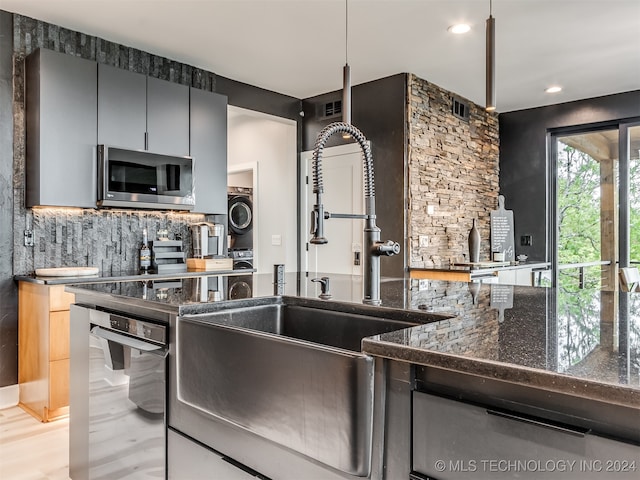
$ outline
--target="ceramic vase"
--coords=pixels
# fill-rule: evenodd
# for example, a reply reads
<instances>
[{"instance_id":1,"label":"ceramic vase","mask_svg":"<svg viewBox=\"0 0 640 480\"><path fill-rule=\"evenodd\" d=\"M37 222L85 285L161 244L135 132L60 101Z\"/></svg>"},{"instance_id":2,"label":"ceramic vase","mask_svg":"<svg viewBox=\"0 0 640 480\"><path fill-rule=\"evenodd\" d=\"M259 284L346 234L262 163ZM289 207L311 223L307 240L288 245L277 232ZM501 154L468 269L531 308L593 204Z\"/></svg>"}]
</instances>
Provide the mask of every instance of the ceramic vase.
<instances>
[{"instance_id":1,"label":"ceramic vase","mask_svg":"<svg viewBox=\"0 0 640 480\"><path fill-rule=\"evenodd\" d=\"M479 231L476 226L476 219L473 219L472 229L469 232L468 240L469 254L469 261L472 263L478 263L480 254L480 235Z\"/></svg>"}]
</instances>

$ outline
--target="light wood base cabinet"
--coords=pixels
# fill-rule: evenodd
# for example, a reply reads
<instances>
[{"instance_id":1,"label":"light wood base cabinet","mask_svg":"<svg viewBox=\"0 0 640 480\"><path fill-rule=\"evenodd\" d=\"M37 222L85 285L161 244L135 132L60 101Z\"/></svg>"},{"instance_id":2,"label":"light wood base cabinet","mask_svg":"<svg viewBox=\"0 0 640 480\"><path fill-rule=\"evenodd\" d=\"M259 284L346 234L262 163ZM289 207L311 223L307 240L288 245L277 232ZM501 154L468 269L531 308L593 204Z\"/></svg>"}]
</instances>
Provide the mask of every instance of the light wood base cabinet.
<instances>
[{"instance_id":1,"label":"light wood base cabinet","mask_svg":"<svg viewBox=\"0 0 640 480\"><path fill-rule=\"evenodd\" d=\"M19 405L26 411L43 422L47 422L68 415L69 394L69 307L75 296L64 291L64 285L49 286L27 282L19 282L19 306L18 357Z\"/></svg>"}]
</instances>

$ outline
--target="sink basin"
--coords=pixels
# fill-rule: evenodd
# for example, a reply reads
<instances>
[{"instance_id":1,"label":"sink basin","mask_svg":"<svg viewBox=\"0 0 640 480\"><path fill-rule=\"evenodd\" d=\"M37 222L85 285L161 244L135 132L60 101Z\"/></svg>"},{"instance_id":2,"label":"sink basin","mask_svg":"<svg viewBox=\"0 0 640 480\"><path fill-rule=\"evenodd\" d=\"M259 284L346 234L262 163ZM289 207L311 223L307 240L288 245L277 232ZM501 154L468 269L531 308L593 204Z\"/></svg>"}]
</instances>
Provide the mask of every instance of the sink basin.
<instances>
[{"instance_id":1,"label":"sink basin","mask_svg":"<svg viewBox=\"0 0 640 480\"><path fill-rule=\"evenodd\" d=\"M374 359L361 353L362 338L445 318L434 314L292 297L271 297L229 302L220 302L211 313L180 317L176 326L177 392L178 400L209 415L222 419L325 464L353 475L368 476L370 471L372 438Z\"/></svg>"}]
</instances>

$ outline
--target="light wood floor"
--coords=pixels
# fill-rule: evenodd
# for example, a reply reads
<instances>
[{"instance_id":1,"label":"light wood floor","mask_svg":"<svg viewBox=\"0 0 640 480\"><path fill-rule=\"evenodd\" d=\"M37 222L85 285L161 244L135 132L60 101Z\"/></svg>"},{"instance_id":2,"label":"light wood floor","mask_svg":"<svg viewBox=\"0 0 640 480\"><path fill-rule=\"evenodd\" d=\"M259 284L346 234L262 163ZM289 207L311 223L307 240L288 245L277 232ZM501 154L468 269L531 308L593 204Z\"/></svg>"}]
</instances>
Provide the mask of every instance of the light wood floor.
<instances>
[{"instance_id":1,"label":"light wood floor","mask_svg":"<svg viewBox=\"0 0 640 480\"><path fill-rule=\"evenodd\" d=\"M17 406L0 410L0 480L69 480L68 471L68 448L69 424L68 419L62 419L47 423L40 422Z\"/></svg>"}]
</instances>

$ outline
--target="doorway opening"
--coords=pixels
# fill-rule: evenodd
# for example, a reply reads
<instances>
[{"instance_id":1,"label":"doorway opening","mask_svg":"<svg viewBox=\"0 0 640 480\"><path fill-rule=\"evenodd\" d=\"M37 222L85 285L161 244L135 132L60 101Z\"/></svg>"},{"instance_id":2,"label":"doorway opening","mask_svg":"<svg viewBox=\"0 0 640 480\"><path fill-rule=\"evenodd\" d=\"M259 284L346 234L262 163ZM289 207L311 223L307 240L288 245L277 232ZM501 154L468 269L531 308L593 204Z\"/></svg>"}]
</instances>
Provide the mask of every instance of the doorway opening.
<instances>
[{"instance_id":1,"label":"doorway opening","mask_svg":"<svg viewBox=\"0 0 640 480\"><path fill-rule=\"evenodd\" d=\"M579 288L593 287L616 290L618 282L618 268L640 264L640 186L636 179L640 177L640 123L626 124L621 123L576 131L555 133L551 135L551 150L554 157L551 188L553 201L551 255L556 285L574 284Z\"/></svg>"},{"instance_id":2,"label":"doorway opening","mask_svg":"<svg viewBox=\"0 0 640 480\"><path fill-rule=\"evenodd\" d=\"M566 130L552 133L550 137L551 167L551 232L550 253L554 275L555 296L553 302L557 323L554 327L557 338L557 367L561 372L571 368L593 355L608 355L614 352L619 358L621 379L629 376L627 349L638 347L640 335L634 315L640 307L640 295L629 295L620 288L619 268L640 265L640 141L640 118L632 122L619 122L588 128Z\"/></svg>"},{"instance_id":3,"label":"doorway opening","mask_svg":"<svg viewBox=\"0 0 640 480\"><path fill-rule=\"evenodd\" d=\"M314 245L309 243L310 233L310 214L316 198L313 193L312 164L312 151L301 152L301 183L305 188L301 188L300 201L301 206L299 222L303 248L301 271L317 274L326 273L354 275L362 275L363 220L351 219L332 219L325 222L325 235L328 240L327 245ZM324 205L327 212L364 214L364 203L362 161L362 152L356 143L325 148L323 154Z\"/></svg>"}]
</instances>

